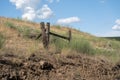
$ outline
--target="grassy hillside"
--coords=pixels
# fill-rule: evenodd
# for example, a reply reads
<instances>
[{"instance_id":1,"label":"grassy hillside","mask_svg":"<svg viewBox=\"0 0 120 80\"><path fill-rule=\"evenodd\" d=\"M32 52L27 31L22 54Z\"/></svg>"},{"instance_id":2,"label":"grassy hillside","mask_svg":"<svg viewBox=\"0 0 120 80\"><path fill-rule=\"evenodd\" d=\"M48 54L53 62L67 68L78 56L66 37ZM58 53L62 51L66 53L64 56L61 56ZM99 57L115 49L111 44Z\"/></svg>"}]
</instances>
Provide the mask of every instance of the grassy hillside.
<instances>
[{"instance_id":1,"label":"grassy hillside","mask_svg":"<svg viewBox=\"0 0 120 80\"><path fill-rule=\"evenodd\" d=\"M0 20L0 44L1 52L4 53L10 52L13 53L20 55L29 55L33 53L41 51L45 51L42 45L42 43L40 39L39 40L35 40L35 38L39 35L40 31L40 25L36 23L24 21L16 19L5 18L1 17ZM56 37L50 36L50 41L49 50L47 51L54 53L59 53L66 54L72 51L79 54L79 53L96 56L102 56L108 58L109 60L114 62L119 61L120 52L119 47L120 49L120 41L109 39L103 38L99 38L91 35L87 33L82 32L74 29L72 29L72 39L70 43L67 41ZM68 27L64 27L56 25L57 26L53 25L55 26L51 26L51 30L52 32L66 36L69 28Z\"/></svg>"},{"instance_id":2,"label":"grassy hillside","mask_svg":"<svg viewBox=\"0 0 120 80\"><path fill-rule=\"evenodd\" d=\"M53 36L50 36L50 44L48 49L47 50L43 48L43 45L41 39L36 40L36 37L40 34L41 30L40 29L40 25L37 23L19 20L17 19L12 19L8 18L0 17L0 72L2 72L0 75L0 79L3 79L7 77L7 80L18 80L19 78L25 80L34 79L38 80L41 78L44 80L49 80L47 79L53 80L57 80L55 79L62 80L111 80L120 79L120 74L119 76L120 70L119 63L116 63L120 61L120 41L111 39L102 38L96 37L84 32L79 31L75 29L71 29L72 31L72 40L69 42L63 39L58 38ZM52 25L51 27L51 31L55 33L67 36L69 28L67 27L60 26L56 25Z\"/></svg>"}]
</instances>

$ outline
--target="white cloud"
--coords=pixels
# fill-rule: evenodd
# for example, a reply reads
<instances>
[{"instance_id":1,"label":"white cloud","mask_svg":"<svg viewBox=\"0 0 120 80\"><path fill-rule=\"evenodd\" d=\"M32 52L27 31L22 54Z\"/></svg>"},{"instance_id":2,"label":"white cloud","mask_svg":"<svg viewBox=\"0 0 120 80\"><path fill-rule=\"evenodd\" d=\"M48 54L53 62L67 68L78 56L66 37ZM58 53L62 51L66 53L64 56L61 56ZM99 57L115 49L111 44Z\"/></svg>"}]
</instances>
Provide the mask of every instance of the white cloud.
<instances>
[{"instance_id":1,"label":"white cloud","mask_svg":"<svg viewBox=\"0 0 120 80\"><path fill-rule=\"evenodd\" d=\"M56 22L59 24L68 24L73 23L80 22L80 19L77 17L71 17L67 18L60 19Z\"/></svg>"},{"instance_id":2,"label":"white cloud","mask_svg":"<svg viewBox=\"0 0 120 80\"><path fill-rule=\"evenodd\" d=\"M34 9L30 7L26 7L24 12L22 16L22 19L26 20L30 20L30 21L34 19L35 19L36 15L36 14Z\"/></svg>"},{"instance_id":3,"label":"white cloud","mask_svg":"<svg viewBox=\"0 0 120 80\"><path fill-rule=\"evenodd\" d=\"M120 30L120 25L115 25L111 28L114 30Z\"/></svg>"},{"instance_id":4,"label":"white cloud","mask_svg":"<svg viewBox=\"0 0 120 80\"><path fill-rule=\"evenodd\" d=\"M120 25L120 19L118 19L114 22L116 22L116 24Z\"/></svg>"},{"instance_id":5,"label":"white cloud","mask_svg":"<svg viewBox=\"0 0 120 80\"><path fill-rule=\"evenodd\" d=\"M16 9L18 9L22 11L23 11L22 18L22 19L26 20L30 20L31 21L35 19L36 18L43 19L47 19L51 17L52 15L53 17L53 11L47 6L49 5L44 5L39 9L35 9L38 7L38 3L43 0L10 0L11 3L16 6ZM46 0L52 3L54 0Z\"/></svg>"},{"instance_id":6,"label":"white cloud","mask_svg":"<svg viewBox=\"0 0 120 80\"><path fill-rule=\"evenodd\" d=\"M114 30L104 33L100 34L102 33L99 34L96 34L96 36L105 37L111 37L120 36L120 19L116 19L118 20L115 20L115 25L111 28Z\"/></svg>"},{"instance_id":7,"label":"white cloud","mask_svg":"<svg viewBox=\"0 0 120 80\"><path fill-rule=\"evenodd\" d=\"M120 30L120 19L118 19L114 22L117 23L111 28L114 30Z\"/></svg>"},{"instance_id":8,"label":"white cloud","mask_svg":"<svg viewBox=\"0 0 120 80\"><path fill-rule=\"evenodd\" d=\"M12 2L16 7L18 9L22 8L24 4L25 5L27 2L27 0L10 0L10 2Z\"/></svg>"},{"instance_id":9,"label":"white cloud","mask_svg":"<svg viewBox=\"0 0 120 80\"><path fill-rule=\"evenodd\" d=\"M43 7L39 10L37 12L37 17L41 19L47 19L51 17L52 15L53 17L53 11L47 6L49 5L43 5Z\"/></svg>"}]
</instances>

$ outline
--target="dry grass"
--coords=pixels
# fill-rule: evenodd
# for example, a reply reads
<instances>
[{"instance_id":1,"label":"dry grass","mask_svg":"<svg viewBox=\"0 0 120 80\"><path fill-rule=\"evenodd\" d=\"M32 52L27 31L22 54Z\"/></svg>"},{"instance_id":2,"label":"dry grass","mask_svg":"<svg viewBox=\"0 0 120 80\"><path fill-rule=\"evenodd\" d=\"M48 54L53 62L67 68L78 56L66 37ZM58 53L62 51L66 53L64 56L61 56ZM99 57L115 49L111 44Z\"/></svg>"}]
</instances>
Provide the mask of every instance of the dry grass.
<instances>
[{"instance_id":1,"label":"dry grass","mask_svg":"<svg viewBox=\"0 0 120 80\"><path fill-rule=\"evenodd\" d=\"M81 39L83 39L83 43L84 43L88 44L89 43L91 48L96 49L92 53L99 56L102 55L107 57L112 60L111 61L115 62L119 61L120 52L119 49L120 48L119 41L115 41L101 38L98 38L83 32L77 31L79 30L72 29L72 43L75 44L75 40L77 39L76 45L73 45L70 50L70 46L67 46L66 48L66 44L64 46L64 43L67 43L68 42L61 39L60 43L56 41L57 46L55 44L53 44L51 43L49 47L50 52L57 53L57 47L58 45L58 49L59 47L61 48L60 52L58 50L58 53L64 53L71 51L76 52L77 49L80 53L81 53L84 48L85 53L86 52L86 48L85 50L84 47L81 51L79 47L83 46L81 42L80 44ZM33 30L40 30L40 25L36 23L23 21L21 20L6 18L1 17L0 20L1 24L0 22L1 27L0 28L0 32L4 34L6 38L6 42L5 45L3 49L3 51L6 50L4 51L10 50L16 53L23 54L29 54L33 53L37 51L38 52L42 50L44 51L41 41L37 41L33 39L29 39L22 36L20 36L24 34L25 33L21 33L14 29L8 28L7 25L4 25L8 22L15 24L13 25L15 26L24 29L29 28ZM66 36L67 36L69 28L67 27L60 27L52 26L50 30L56 33L59 34ZM86 39L88 43L85 43ZM61 44L62 41L63 47ZM73 47L77 46L76 47L76 48ZM89 46L88 48L90 49ZM86 44L85 46L87 46ZM52 36L51 37L52 39ZM79 46L78 45L79 43ZM111 45L113 46L110 46Z\"/></svg>"},{"instance_id":2,"label":"dry grass","mask_svg":"<svg viewBox=\"0 0 120 80\"><path fill-rule=\"evenodd\" d=\"M52 54L47 54L43 53L39 54L38 53L30 55L28 58L20 58L16 56L8 54L0 56L0 63L1 67L0 68L0 72L2 72L0 76L0 79L8 78L12 79L18 77L19 79L23 79L23 80L27 79L38 80L42 80L40 79L46 80L50 79L51 80L85 80L119 80L120 75L119 74L120 68L116 68L119 63L115 65L112 64L108 61L104 59L106 58L98 58L86 56L82 54L78 54L80 55L71 52L72 54L65 55L63 54L56 54L50 55ZM1 63L4 62L5 60L5 63ZM5 75L5 76L2 75L6 74ZM13 69L11 68L14 67ZM46 66L45 64L46 62Z\"/></svg>"},{"instance_id":3,"label":"dry grass","mask_svg":"<svg viewBox=\"0 0 120 80\"><path fill-rule=\"evenodd\" d=\"M37 65L37 62L33 62L37 60L39 64L39 60L43 59L51 63L56 68L52 71L49 71L49 75L50 76L46 78L51 78L51 80L57 80L55 79L61 80L61 78L68 80L114 80L120 77L119 72L120 72L119 63L115 65L112 64L115 64L118 60L119 62L120 52L119 47L120 49L119 41L114 41L106 39L98 38L95 37L86 33L80 32L74 29L72 29L72 36L74 36L73 38L78 40L78 41L79 45L83 45L83 42L79 43L80 41L79 40L83 38L84 38L83 41L87 40L88 41L84 43L89 43L90 45L91 46L85 44L85 46L88 46L88 48L92 48L91 47L95 49L95 55L89 55L88 57L88 53L84 54L83 55L80 49L78 45L76 49L80 50L80 51L76 51L74 48L75 45L71 46L73 47L71 49L68 45L66 48L66 45L60 45L64 42L68 43L67 42L63 40L62 42L62 39L58 46L61 48L60 52L57 52L55 44L50 43L49 49L47 50L44 49L40 40L38 40L27 38L21 35L17 30L9 28L4 24L7 22L15 23L13 24L20 27L26 27L26 26L33 29L40 29L40 28L39 24L28 22L23 21L14 19L4 18L0 18L0 33L2 33L5 37L5 43L3 47L2 47L0 51L0 55L3 54L13 54L19 56L24 56L25 58L25 60L19 60L19 58L14 58L14 61L12 57L12 62L16 64L18 60L18 63L24 61L29 58L32 54L36 54L37 55L33 55L33 61L31 60L27 62L23 62L23 68L24 66L28 71L28 75L30 70L34 76L36 71L37 72L41 71L39 68L37 71L36 69L34 73L29 67L33 66L38 68L41 65ZM69 28L63 28L65 27L58 28L54 26L50 28L52 29L51 30L59 34L66 35ZM42 74L43 76L41 77L44 77L48 76L48 75L44 73L46 72L42 70L44 74ZM28 66L27 68L24 64L28 64Z\"/></svg>"},{"instance_id":4,"label":"dry grass","mask_svg":"<svg viewBox=\"0 0 120 80\"><path fill-rule=\"evenodd\" d=\"M42 45L41 42L37 41L31 39L23 38L23 36L20 36L19 32L13 29L11 29L7 27L6 28L4 24L5 23L1 24L0 31L2 33L5 35L6 39L5 45L1 51L2 53L3 51L7 53L8 52L9 52L19 55L27 55L25 56L30 55L35 52L43 49L41 45ZM10 21L15 23L17 25L24 25L32 27L33 25L32 23L32 25L26 22L18 22L20 21L5 19L1 19L5 21L3 22L7 21Z\"/></svg>"}]
</instances>

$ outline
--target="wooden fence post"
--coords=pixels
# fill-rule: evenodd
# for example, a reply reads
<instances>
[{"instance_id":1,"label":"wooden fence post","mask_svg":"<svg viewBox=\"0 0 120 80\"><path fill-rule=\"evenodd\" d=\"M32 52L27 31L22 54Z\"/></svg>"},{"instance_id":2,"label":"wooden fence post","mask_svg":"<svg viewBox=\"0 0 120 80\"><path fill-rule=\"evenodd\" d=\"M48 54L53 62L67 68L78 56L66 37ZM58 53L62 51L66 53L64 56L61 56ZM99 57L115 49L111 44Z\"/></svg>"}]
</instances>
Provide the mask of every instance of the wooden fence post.
<instances>
[{"instance_id":1,"label":"wooden fence post","mask_svg":"<svg viewBox=\"0 0 120 80\"><path fill-rule=\"evenodd\" d=\"M40 23L41 29L42 34L41 32L42 36L42 40L44 47L44 48L48 48L48 43L46 31L44 22L42 22Z\"/></svg>"},{"instance_id":2,"label":"wooden fence post","mask_svg":"<svg viewBox=\"0 0 120 80\"><path fill-rule=\"evenodd\" d=\"M69 43L72 37L71 30L69 28Z\"/></svg>"},{"instance_id":3,"label":"wooden fence post","mask_svg":"<svg viewBox=\"0 0 120 80\"><path fill-rule=\"evenodd\" d=\"M48 22L46 26L47 26L46 29L47 39L49 45L50 33L50 23Z\"/></svg>"},{"instance_id":4,"label":"wooden fence post","mask_svg":"<svg viewBox=\"0 0 120 80\"><path fill-rule=\"evenodd\" d=\"M43 22L40 23L41 30L41 34L37 36L39 37L35 38L37 39L41 37L42 37L42 41L44 48L48 48L49 43L50 39L50 35L51 35L65 39L69 41L70 43L72 36L71 30L69 30L68 34L69 36L68 37L57 34L50 32L50 23L48 21L45 28L45 23Z\"/></svg>"}]
</instances>

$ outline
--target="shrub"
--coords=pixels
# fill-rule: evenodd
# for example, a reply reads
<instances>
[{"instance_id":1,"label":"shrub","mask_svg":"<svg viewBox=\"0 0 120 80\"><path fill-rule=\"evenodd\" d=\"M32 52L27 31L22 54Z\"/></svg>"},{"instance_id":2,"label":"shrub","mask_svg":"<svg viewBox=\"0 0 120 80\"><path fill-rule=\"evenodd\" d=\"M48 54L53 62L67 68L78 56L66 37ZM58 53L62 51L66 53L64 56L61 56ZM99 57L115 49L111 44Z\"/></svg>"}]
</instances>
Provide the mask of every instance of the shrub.
<instances>
[{"instance_id":1,"label":"shrub","mask_svg":"<svg viewBox=\"0 0 120 80\"><path fill-rule=\"evenodd\" d=\"M16 26L13 26L15 25L11 22L6 22L5 25L10 28L15 29L16 29Z\"/></svg>"},{"instance_id":2,"label":"shrub","mask_svg":"<svg viewBox=\"0 0 120 80\"><path fill-rule=\"evenodd\" d=\"M51 39L51 43L55 45L56 51L57 52L61 52L62 49L67 47L67 45L66 41L63 40L63 39L56 37L52 36Z\"/></svg>"},{"instance_id":3,"label":"shrub","mask_svg":"<svg viewBox=\"0 0 120 80\"><path fill-rule=\"evenodd\" d=\"M56 28L60 29L62 27L60 25L56 25Z\"/></svg>"},{"instance_id":4,"label":"shrub","mask_svg":"<svg viewBox=\"0 0 120 80\"><path fill-rule=\"evenodd\" d=\"M76 38L72 39L70 43L67 41L56 37L52 37L52 39L51 44L52 42L55 46L57 52L58 50L60 52L63 48L64 50L64 48L73 50L79 53L90 54L94 54L94 50L90 43L88 43L90 42L83 38L77 38L79 39Z\"/></svg>"},{"instance_id":5,"label":"shrub","mask_svg":"<svg viewBox=\"0 0 120 80\"><path fill-rule=\"evenodd\" d=\"M33 29L27 26L17 26L11 22L6 22L5 25L10 28L13 29L17 30L19 33L23 34L24 37L26 37L30 38L31 34L32 36L37 34L41 32L38 30Z\"/></svg>"},{"instance_id":6,"label":"shrub","mask_svg":"<svg viewBox=\"0 0 120 80\"><path fill-rule=\"evenodd\" d=\"M22 32L21 32L24 36L28 37L30 34L32 30L32 29L27 27L23 27L21 28Z\"/></svg>"},{"instance_id":7,"label":"shrub","mask_svg":"<svg viewBox=\"0 0 120 80\"><path fill-rule=\"evenodd\" d=\"M80 39L76 39L72 40L70 44L70 48L78 52L79 53L93 54L93 49L89 42L85 39L81 38Z\"/></svg>"},{"instance_id":8,"label":"shrub","mask_svg":"<svg viewBox=\"0 0 120 80\"><path fill-rule=\"evenodd\" d=\"M31 28L27 26L23 26L22 28L21 26L21 29L20 33L22 33L24 37L30 38L35 37L33 38L38 37L36 36L40 34L40 30L34 29Z\"/></svg>"}]
</instances>

